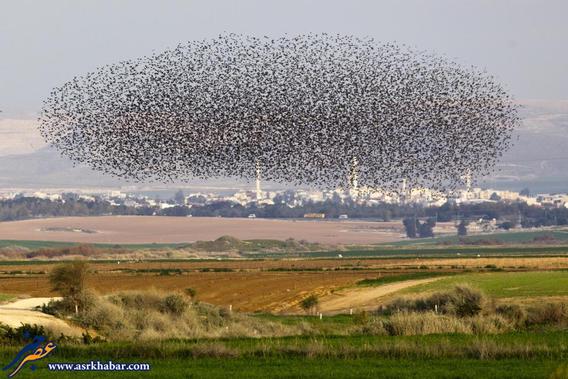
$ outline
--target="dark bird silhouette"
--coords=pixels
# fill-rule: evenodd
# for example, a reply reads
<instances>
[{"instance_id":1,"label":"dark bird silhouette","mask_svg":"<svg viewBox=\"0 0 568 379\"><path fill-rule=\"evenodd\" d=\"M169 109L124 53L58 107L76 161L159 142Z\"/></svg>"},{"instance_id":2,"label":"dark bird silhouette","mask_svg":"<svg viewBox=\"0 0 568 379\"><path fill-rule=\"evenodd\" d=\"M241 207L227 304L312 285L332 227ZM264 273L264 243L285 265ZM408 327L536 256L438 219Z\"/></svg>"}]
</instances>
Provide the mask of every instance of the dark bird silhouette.
<instances>
[{"instance_id":1,"label":"dark bird silhouette","mask_svg":"<svg viewBox=\"0 0 568 379\"><path fill-rule=\"evenodd\" d=\"M380 44L373 40L341 35L316 34L271 38L226 34L210 40L194 41L149 56L108 65L74 79L55 89L45 101L40 119L42 136L66 157L109 174L141 181L167 181L219 177L254 178L259 166L264 180L327 187L346 186L356 164L359 185L397 191L404 178L408 186L448 190L462 184L464 174L483 175L490 172L501 155L510 145L511 132L518 123L517 109L509 95L491 76L474 68L465 68L445 58L392 43Z\"/></svg>"}]
</instances>

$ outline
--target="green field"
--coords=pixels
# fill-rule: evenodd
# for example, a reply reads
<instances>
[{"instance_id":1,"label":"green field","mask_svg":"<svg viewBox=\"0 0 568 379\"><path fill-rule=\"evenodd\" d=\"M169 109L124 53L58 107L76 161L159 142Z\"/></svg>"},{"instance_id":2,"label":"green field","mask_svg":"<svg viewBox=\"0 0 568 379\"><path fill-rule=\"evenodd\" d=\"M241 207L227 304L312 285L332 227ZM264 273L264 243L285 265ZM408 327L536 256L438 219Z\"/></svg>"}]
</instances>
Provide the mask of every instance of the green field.
<instances>
[{"instance_id":1,"label":"green field","mask_svg":"<svg viewBox=\"0 0 568 379\"><path fill-rule=\"evenodd\" d=\"M555 230L523 231L515 231L501 232L489 234L475 235L460 237L465 241L469 242L486 241L493 241L506 244L527 243L533 242L536 238L551 237L561 242L561 243L568 242L568 230L562 229L557 229ZM424 245L449 244L456 244L459 242L460 238L455 236L443 236L431 238L406 240L392 243L384 243L384 245L401 246Z\"/></svg>"},{"instance_id":2,"label":"green field","mask_svg":"<svg viewBox=\"0 0 568 379\"><path fill-rule=\"evenodd\" d=\"M215 340L202 340L168 341L154 343L103 343L91 345L59 345L52 355L37 363L37 370L24 369L17 377L24 378L97 378L101 377L158 378L258 378L476 378L548 378L550 374L564 364L568 343L568 332L550 332L546 333L515 333L503 335L477 336L455 335L437 335L406 337L375 336L323 337L245 338ZM46 367L48 362L89 362L93 360L136 363L149 363L153 366L150 372L49 372ZM0 345L0 360L7 363L18 352L18 347Z\"/></svg>"},{"instance_id":3,"label":"green field","mask_svg":"<svg viewBox=\"0 0 568 379\"><path fill-rule=\"evenodd\" d=\"M320 246L316 244L298 245L285 241L266 240L234 241L229 237L223 237L215 241L171 244L167 243L137 244L92 244L92 246L107 249L147 250L168 249L182 249L186 248L204 251L239 251L242 257L250 259L312 258L381 258L444 257L483 256L556 256L568 254L568 231L564 230L554 231L522 232L512 232L466 237L472 240L498 240L504 245L489 245L485 246L467 245L451 245L458 240L455 236L429 239L408 240L386 245L362 246L348 246L346 250L322 250ZM20 247L32 250L37 250L43 248L62 248L81 245L76 243L49 241L0 240L0 248L13 247ZM536 237L545 235L552 236L565 245L549 245L545 244L521 245L532 240ZM450 243L445 245L435 246L441 243Z\"/></svg>"},{"instance_id":4,"label":"green field","mask_svg":"<svg viewBox=\"0 0 568 379\"><path fill-rule=\"evenodd\" d=\"M85 372L54 372L47 369L45 364L37 364L38 368L34 371L26 369L17 374L17 378L61 378L66 379L89 378L210 378L379 378L422 378L426 379L447 378L460 378L464 379L493 378L529 379L547 378L563 364L563 360L502 360L482 361L466 359L416 360L399 360L376 358L345 359L337 358L312 359L306 358L268 358L258 357L253 359L221 359L151 360L143 361L152 364L151 370L147 372ZM141 362L130 360L120 360L124 362ZM87 360L75 362L91 362Z\"/></svg>"},{"instance_id":5,"label":"green field","mask_svg":"<svg viewBox=\"0 0 568 379\"><path fill-rule=\"evenodd\" d=\"M552 296L568 296L568 271L541 271L539 272L501 272L477 273L457 275L446 278L430 283L413 287L406 290L400 293L416 293L430 291L445 290L457 284L468 284L483 291L490 296L499 297L529 297Z\"/></svg>"}]
</instances>

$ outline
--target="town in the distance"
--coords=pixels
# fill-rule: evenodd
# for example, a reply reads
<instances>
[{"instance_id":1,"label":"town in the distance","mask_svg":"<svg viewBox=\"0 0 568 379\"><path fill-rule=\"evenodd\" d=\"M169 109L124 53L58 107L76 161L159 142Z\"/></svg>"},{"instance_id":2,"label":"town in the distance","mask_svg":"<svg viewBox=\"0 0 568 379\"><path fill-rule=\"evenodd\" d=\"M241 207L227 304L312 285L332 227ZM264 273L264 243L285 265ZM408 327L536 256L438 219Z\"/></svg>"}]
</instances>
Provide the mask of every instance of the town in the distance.
<instances>
[{"instance_id":1,"label":"town in the distance","mask_svg":"<svg viewBox=\"0 0 568 379\"><path fill-rule=\"evenodd\" d=\"M402 221L408 237L432 237L435 222L455 222L458 235L524 228L543 228L568 224L568 194L531 193L528 188L519 191L473 188L469 183L449 195L427 189L408 189L403 185L398 193L356 187L325 191L298 189L274 190L262 190L258 182L255 189L244 189L228 192L218 191L214 192L181 190L165 192L144 192L132 187L113 189L55 189L29 190L6 189L0 190L0 221L10 221L43 217L122 215L197 217L221 217L305 219L368 219L378 221Z\"/></svg>"}]
</instances>

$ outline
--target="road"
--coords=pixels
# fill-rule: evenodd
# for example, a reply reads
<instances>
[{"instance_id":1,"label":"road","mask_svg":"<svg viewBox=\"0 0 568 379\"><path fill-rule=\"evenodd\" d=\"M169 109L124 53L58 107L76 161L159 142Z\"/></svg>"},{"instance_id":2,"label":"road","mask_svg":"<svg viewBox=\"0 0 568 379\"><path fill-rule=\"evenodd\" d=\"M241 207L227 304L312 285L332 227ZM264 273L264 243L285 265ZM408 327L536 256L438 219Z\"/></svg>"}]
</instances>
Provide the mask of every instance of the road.
<instances>
[{"instance_id":1,"label":"road","mask_svg":"<svg viewBox=\"0 0 568 379\"><path fill-rule=\"evenodd\" d=\"M22 299L0 305L0 323L13 327L18 327L24 324L34 324L41 325L49 329L54 335L58 335L62 333L69 336L80 336L82 331L80 328L72 326L63 320L36 310L35 307L49 302L52 298L46 297L37 297L33 298Z\"/></svg>"},{"instance_id":2,"label":"road","mask_svg":"<svg viewBox=\"0 0 568 379\"><path fill-rule=\"evenodd\" d=\"M407 288L422 284L429 283L441 279L442 277L422 279L404 281L373 287L350 288L330 294L320 299L319 311L329 314L349 312L350 308L355 311L376 309L379 305L384 304L385 297L401 290Z\"/></svg>"}]
</instances>

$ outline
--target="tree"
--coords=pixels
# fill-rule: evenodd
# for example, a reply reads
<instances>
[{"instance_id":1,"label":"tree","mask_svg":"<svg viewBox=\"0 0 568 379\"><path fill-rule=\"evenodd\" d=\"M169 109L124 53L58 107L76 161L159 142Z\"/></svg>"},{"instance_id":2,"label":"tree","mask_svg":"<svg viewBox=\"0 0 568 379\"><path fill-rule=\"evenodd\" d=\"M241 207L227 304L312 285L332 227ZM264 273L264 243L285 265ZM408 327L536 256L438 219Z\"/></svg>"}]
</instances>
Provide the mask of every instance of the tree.
<instances>
[{"instance_id":1,"label":"tree","mask_svg":"<svg viewBox=\"0 0 568 379\"><path fill-rule=\"evenodd\" d=\"M55 267L49 274L49 280L52 286L52 290L57 292L65 298L71 301L75 309L75 314L79 314L79 307L82 306L81 301L81 296L85 290L85 282L87 274L88 266L86 262L72 262Z\"/></svg>"},{"instance_id":2,"label":"tree","mask_svg":"<svg viewBox=\"0 0 568 379\"><path fill-rule=\"evenodd\" d=\"M530 195L530 191L528 187L526 187L522 189L519 194L522 196L529 197Z\"/></svg>"},{"instance_id":3,"label":"tree","mask_svg":"<svg viewBox=\"0 0 568 379\"><path fill-rule=\"evenodd\" d=\"M308 313L312 312L317 306L319 303L319 298L314 294L311 295L305 298L300 302L300 306L302 309Z\"/></svg>"},{"instance_id":4,"label":"tree","mask_svg":"<svg viewBox=\"0 0 568 379\"><path fill-rule=\"evenodd\" d=\"M181 205L185 205L185 196L183 191L182 190L178 190L175 194L174 196L174 200L176 203L177 204Z\"/></svg>"},{"instance_id":5,"label":"tree","mask_svg":"<svg viewBox=\"0 0 568 379\"><path fill-rule=\"evenodd\" d=\"M467 234L467 222L464 220L463 220L458 224L457 229L457 235L460 236L466 236Z\"/></svg>"},{"instance_id":6,"label":"tree","mask_svg":"<svg viewBox=\"0 0 568 379\"><path fill-rule=\"evenodd\" d=\"M422 223L418 220L416 222L416 228L418 232L419 237L422 238L434 237L434 234L433 229L436 223L436 222L434 218L429 218L428 220Z\"/></svg>"},{"instance_id":7,"label":"tree","mask_svg":"<svg viewBox=\"0 0 568 379\"><path fill-rule=\"evenodd\" d=\"M509 230L513 228L515 226L513 222L509 221L505 221L498 225L498 226L500 229Z\"/></svg>"},{"instance_id":8,"label":"tree","mask_svg":"<svg viewBox=\"0 0 568 379\"><path fill-rule=\"evenodd\" d=\"M403 224L405 228L406 233L408 238L416 238L416 224L414 220L414 218L407 218L403 219Z\"/></svg>"},{"instance_id":9,"label":"tree","mask_svg":"<svg viewBox=\"0 0 568 379\"><path fill-rule=\"evenodd\" d=\"M501 199L501 197L495 192L493 192L490 197L490 200L495 201L500 201Z\"/></svg>"}]
</instances>

